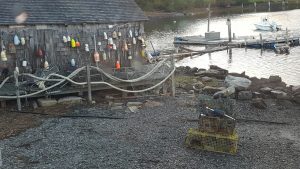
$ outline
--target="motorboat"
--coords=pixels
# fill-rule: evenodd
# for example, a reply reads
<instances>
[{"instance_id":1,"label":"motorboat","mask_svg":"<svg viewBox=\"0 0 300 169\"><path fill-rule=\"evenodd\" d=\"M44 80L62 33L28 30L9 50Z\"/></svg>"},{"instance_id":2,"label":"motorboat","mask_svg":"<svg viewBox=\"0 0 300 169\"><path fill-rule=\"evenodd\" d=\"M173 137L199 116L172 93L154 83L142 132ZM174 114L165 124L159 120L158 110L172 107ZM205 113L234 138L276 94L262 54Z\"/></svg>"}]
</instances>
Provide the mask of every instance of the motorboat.
<instances>
[{"instance_id":1,"label":"motorboat","mask_svg":"<svg viewBox=\"0 0 300 169\"><path fill-rule=\"evenodd\" d=\"M261 22L257 24L254 24L257 30L268 31L277 31L281 29L281 26L276 24L274 21L272 22L267 19L268 18L263 18Z\"/></svg>"}]
</instances>

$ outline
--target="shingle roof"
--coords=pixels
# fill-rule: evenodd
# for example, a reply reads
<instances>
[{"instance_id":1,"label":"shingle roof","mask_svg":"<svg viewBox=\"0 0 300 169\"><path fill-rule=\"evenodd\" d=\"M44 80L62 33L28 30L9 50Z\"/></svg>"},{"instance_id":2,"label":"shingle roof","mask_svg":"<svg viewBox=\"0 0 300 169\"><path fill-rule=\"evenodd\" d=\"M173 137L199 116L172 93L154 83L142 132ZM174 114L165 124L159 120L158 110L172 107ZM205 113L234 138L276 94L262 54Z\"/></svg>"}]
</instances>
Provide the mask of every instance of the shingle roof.
<instances>
[{"instance_id":1,"label":"shingle roof","mask_svg":"<svg viewBox=\"0 0 300 169\"><path fill-rule=\"evenodd\" d=\"M25 11L28 15L28 18L25 22L25 24L66 24L89 23L112 23L123 22L142 21L147 20L147 18L142 10L137 5L134 0L0 0L0 25L16 25L15 17L21 13L21 11Z\"/></svg>"}]
</instances>

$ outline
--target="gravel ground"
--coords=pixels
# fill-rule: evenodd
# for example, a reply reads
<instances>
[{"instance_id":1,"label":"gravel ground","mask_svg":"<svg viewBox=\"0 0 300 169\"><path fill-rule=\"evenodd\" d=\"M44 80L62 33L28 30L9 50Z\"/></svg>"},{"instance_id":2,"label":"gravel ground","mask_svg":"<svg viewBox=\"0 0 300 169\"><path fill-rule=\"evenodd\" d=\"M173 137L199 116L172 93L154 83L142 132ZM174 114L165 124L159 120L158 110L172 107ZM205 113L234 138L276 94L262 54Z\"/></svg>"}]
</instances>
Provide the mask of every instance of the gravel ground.
<instances>
[{"instance_id":1,"label":"gravel ground","mask_svg":"<svg viewBox=\"0 0 300 169\"><path fill-rule=\"evenodd\" d=\"M237 131L240 137L238 148L238 154L234 156L184 148L184 140L188 129L198 125L194 122L189 122L184 119L196 119L198 115L192 103L193 98L185 96L180 96L175 98L167 97L154 99L162 103L162 106L154 107L145 107L136 113L125 113L125 111L111 111L103 107L82 108L73 112L74 115L99 115L124 117L127 119L120 119L116 120L108 119L76 118L55 118L45 119L40 127L29 129L17 136L0 141L0 147L2 154L3 168L13 169L28 168L34 168L38 169L47 168L73 169L82 168L92 169L97 168L207 168L240 168L247 169L257 168L261 169L272 168L296 169L300 167L300 110L298 106L289 109L278 106L272 100L268 101L269 108L263 111L251 108L248 102L236 102L236 110L239 118L284 122L289 124L278 124L240 121L237 125Z\"/></svg>"}]
</instances>

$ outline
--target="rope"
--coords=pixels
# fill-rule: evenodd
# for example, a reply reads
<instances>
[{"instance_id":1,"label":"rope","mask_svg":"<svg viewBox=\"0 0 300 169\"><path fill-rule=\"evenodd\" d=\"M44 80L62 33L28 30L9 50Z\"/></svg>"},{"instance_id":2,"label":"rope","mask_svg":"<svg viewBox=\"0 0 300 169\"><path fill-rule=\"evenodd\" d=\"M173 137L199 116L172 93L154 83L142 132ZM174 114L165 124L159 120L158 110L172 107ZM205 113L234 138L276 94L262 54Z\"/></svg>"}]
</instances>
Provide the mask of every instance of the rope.
<instances>
[{"instance_id":1,"label":"rope","mask_svg":"<svg viewBox=\"0 0 300 169\"><path fill-rule=\"evenodd\" d=\"M102 73L106 76L112 80L116 81L123 82L131 83L140 81L145 79L149 77L158 69L165 63L167 59L164 59L158 63L153 69L144 75L138 78L129 80L126 80L118 78L110 74L105 72L105 71L98 67L91 66L91 68L95 69Z\"/></svg>"},{"instance_id":2,"label":"rope","mask_svg":"<svg viewBox=\"0 0 300 169\"><path fill-rule=\"evenodd\" d=\"M0 85L0 90L3 86L12 76L10 76L8 77L2 81L2 83Z\"/></svg>"},{"instance_id":3,"label":"rope","mask_svg":"<svg viewBox=\"0 0 300 169\"><path fill-rule=\"evenodd\" d=\"M36 95L43 92L51 89L61 84L66 80L64 79L59 82L49 87L33 93L24 95L20 95L18 98L24 98ZM81 67L83 68L80 68L71 73L68 77L64 77L67 78L71 78L78 74L80 72L84 69L85 69L85 67ZM0 96L0 99L17 99L17 97L18 96Z\"/></svg>"}]
</instances>

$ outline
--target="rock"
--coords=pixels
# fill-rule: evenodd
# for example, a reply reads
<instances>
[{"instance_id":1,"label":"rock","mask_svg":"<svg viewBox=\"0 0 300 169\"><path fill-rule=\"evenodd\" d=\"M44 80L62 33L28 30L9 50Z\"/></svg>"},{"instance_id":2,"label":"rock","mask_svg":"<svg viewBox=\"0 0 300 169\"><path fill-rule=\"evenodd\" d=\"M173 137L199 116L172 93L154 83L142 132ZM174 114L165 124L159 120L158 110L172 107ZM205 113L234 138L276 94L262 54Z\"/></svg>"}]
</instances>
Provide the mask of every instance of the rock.
<instances>
[{"instance_id":1,"label":"rock","mask_svg":"<svg viewBox=\"0 0 300 169\"><path fill-rule=\"evenodd\" d=\"M211 69L203 71L199 71L193 75L198 76L202 76L200 77L204 76L213 77L221 79L224 79L226 75L227 74L225 74L222 72L217 70Z\"/></svg>"},{"instance_id":2,"label":"rock","mask_svg":"<svg viewBox=\"0 0 300 169\"><path fill-rule=\"evenodd\" d=\"M292 88L292 92L295 93L300 93L300 85L296 86L293 86Z\"/></svg>"},{"instance_id":3,"label":"rock","mask_svg":"<svg viewBox=\"0 0 300 169\"><path fill-rule=\"evenodd\" d=\"M134 113L138 112L138 111L140 107L138 106L129 106L128 109L130 112Z\"/></svg>"},{"instance_id":4,"label":"rock","mask_svg":"<svg viewBox=\"0 0 300 169\"><path fill-rule=\"evenodd\" d=\"M241 100L251 100L253 96L251 91L240 91L238 94L238 99Z\"/></svg>"},{"instance_id":5,"label":"rock","mask_svg":"<svg viewBox=\"0 0 300 169\"><path fill-rule=\"evenodd\" d=\"M193 85L191 84L181 84L180 87L188 91L191 90L193 90Z\"/></svg>"},{"instance_id":6,"label":"rock","mask_svg":"<svg viewBox=\"0 0 300 169\"><path fill-rule=\"evenodd\" d=\"M293 96L293 101L294 101L299 104L300 104L300 93Z\"/></svg>"},{"instance_id":7,"label":"rock","mask_svg":"<svg viewBox=\"0 0 300 169\"><path fill-rule=\"evenodd\" d=\"M249 79L241 77L237 77L229 75L228 76L227 75L225 79L225 83L228 87L231 86L235 87L235 89L239 91L246 90L250 87L251 83L251 81Z\"/></svg>"},{"instance_id":8,"label":"rock","mask_svg":"<svg viewBox=\"0 0 300 169\"><path fill-rule=\"evenodd\" d=\"M205 76L206 77L202 77L201 80L204 82L209 82L213 81L213 78Z\"/></svg>"},{"instance_id":9,"label":"rock","mask_svg":"<svg viewBox=\"0 0 300 169\"><path fill-rule=\"evenodd\" d=\"M187 93L190 94L194 94L195 93L194 90L191 90Z\"/></svg>"},{"instance_id":10,"label":"rock","mask_svg":"<svg viewBox=\"0 0 300 169\"><path fill-rule=\"evenodd\" d=\"M197 91L201 90L204 86L205 88L205 86L202 82L198 82L193 84L193 89Z\"/></svg>"},{"instance_id":11,"label":"rock","mask_svg":"<svg viewBox=\"0 0 300 169\"><path fill-rule=\"evenodd\" d=\"M198 72L198 68L196 67L194 67L190 69L189 73L193 74L197 72Z\"/></svg>"},{"instance_id":12,"label":"rock","mask_svg":"<svg viewBox=\"0 0 300 169\"><path fill-rule=\"evenodd\" d=\"M213 96L214 99L228 97L233 94L235 93L235 88L231 86L232 87L229 87L221 91L215 93Z\"/></svg>"},{"instance_id":13,"label":"rock","mask_svg":"<svg viewBox=\"0 0 300 169\"><path fill-rule=\"evenodd\" d=\"M253 94L253 98L263 98L263 95L261 93L257 92L256 92L251 93Z\"/></svg>"},{"instance_id":14,"label":"rock","mask_svg":"<svg viewBox=\"0 0 300 169\"><path fill-rule=\"evenodd\" d=\"M259 109L266 109L267 107L267 105L263 99L259 98L256 98L252 100L251 105Z\"/></svg>"},{"instance_id":15,"label":"rock","mask_svg":"<svg viewBox=\"0 0 300 169\"><path fill-rule=\"evenodd\" d=\"M210 65L210 69L217 70L221 73L221 74L226 75L228 74L228 70L221 68L215 65Z\"/></svg>"},{"instance_id":16,"label":"rock","mask_svg":"<svg viewBox=\"0 0 300 169\"><path fill-rule=\"evenodd\" d=\"M147 100L144 104L145 107L153 108L154 107L162 106L163 104L159 102L155 101Z\"/></svg>"},{"instance_id":17,"label":"rock","mask_svg":"<svg viewBox=\"0 0 300 169\"><path fill-rule=\"evenodd\" d=\"M111 100L115 98L114 97L109 95L105 95L105 99L107 100Z\"/></svg>"},{"instance_id":18,"label":"rock","mask_svg":"<svg viewBox=\"0 0 300 169\"><path fill-rule=\"evenodd\" d=\"M69 97L60 98L58 101L59 104L81 104L83 99L80 97L73 96L69 96Z\"/></svg>"},{"instance_id":19,"label":"rock","mask_svg":"<svg viewBox=\"0 0 300 169\"><path fill-rule=\"evenodd\" d=\"M285 100L289 99L290 99L290 98L287 93L286 93L282 91L276 90L272 90L271 92L271 96L276 99L287 99Z\"/></svg>"},{"instance_id":20,"label":"rock","mask_svg":"<svg viewBox=\"0 0 300 169\"><path fill-rule=\"evenodd\" d=\"M261 88L260 91L261 93L266 94L271 94L271 91L274 89L267 87L263 87L265 88Z\"/></svg>"},{"instance_id":21,"label":"rock","mask_svg":"<svg viewBox=\"0 0 300 169\"><path fill-rule=\"evenodd\" d=\"M122 110L123 108L123 106L115 106L111 107L111 110Z\"/></svg>"},{"instance_id":22,"label":"rock","mask_svg":"<svg viewBox=\"0 0 300 169\"><path fill-rule=\"evenodd\" d=\"M57 104L57 100L53 99L49 99L41 98L37 100L39 106L42 107L48 107L53 106Z\"/></svg>"},{"instance_id":23,"label":"rock","mask_svg":"<svg viewBox=\"0 0 300 169\"><path fill-rule=\"evenodd\" d=\"M246 76L245 71L241 73L237 73L231 72L233 73L229 73L227 74L233 76L238 77L243 77L248 78L250 77Z\"/></svg>"},{"instance_id":24,"label":"rock","mask_svg":"<svg viewBox=\"0 0 300 169\"><path fill-rule=\"evenodd\" d=\"M269 79L270 82L273 83L278 83L282 82L282 81L281 77L277 76L270 76Z\"/></svg>"},{"instance_id":25,"label":"rock","mask_svg":"<svg viewBox=\"0 0 300 169\"><path fill-rule=\"evenodd\" d=\"M222 89L216 87L206 86L202 89L203 92L209 94L213 94L222 90Z\"/></svg>"},{"instance_id":26,"label":"rock","mask_svg":"<svg viewBox=\"0 0 300 169\"><path fill-rule=\"evenodd\" d=\"M133 106L142 106L144 104L141 102L127 102L127 104L126 104L128 107Z\"/></svg>"}]
</instances>

